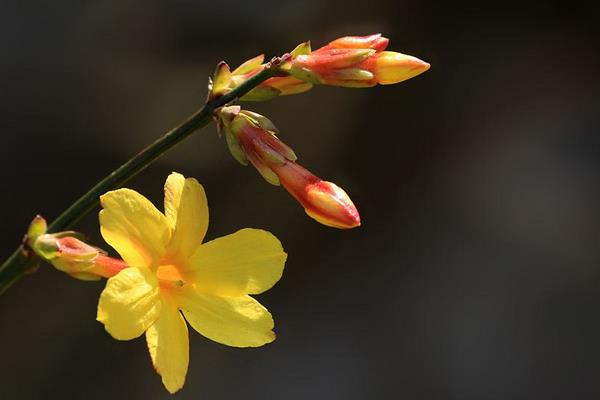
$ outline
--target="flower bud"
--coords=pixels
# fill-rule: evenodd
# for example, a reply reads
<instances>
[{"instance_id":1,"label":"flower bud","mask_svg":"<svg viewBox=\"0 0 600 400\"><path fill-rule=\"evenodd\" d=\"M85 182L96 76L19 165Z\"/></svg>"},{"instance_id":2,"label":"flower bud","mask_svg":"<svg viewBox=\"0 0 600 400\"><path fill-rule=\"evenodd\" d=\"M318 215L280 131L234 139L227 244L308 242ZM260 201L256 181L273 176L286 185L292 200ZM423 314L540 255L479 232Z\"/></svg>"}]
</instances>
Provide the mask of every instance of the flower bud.
<instances>
[{"instance_id":1,"label":"flower bud","mask_svg":"<svg viewBox=\"0 0 600 400\"><path fill-rule=\"evenodd\" d=\"M82 280L97 280L103 277L108 278L115 275L121 270L128 267L123 261L109 257L104 254L98 249L85 243L77 238L70 236L61 236L65 233L57 234L41 234L32 241L31 246L35 253L43 259L49 262L57 269L68 274L74 278Z\"/></svg>"},{"instance_id":2,"label":"flower bud","mask_svg":"<svg viewBox=\"0 0 600 400\"><path fill-rule=\"evenodd\" d=\"M322 180L295 162L297 158L292 149L277 138L278 131L272 122L262 115L245 110L241 110L239 106L222 107L219 113L219 129L225 134L228 145L235 159L244 165L251 163L263 177L266 181L274 185L281 185L302 205L309 216L324 225L337 228L353 228L360 225L360 218L356 208L346 193L335 184Z\"/></svg>"},{"instance_id":3,"label":"flower bud","mask_svg":"<svg viewBox=\"0 0 600 400\"><path fill-rule=\"evenodd\" d=\"M349 87L370 87L379 84L393 84L409 79L424 72L430 68L429 64L415 57L395 52L383 51L387 46L389 40L378 34L363 37L349 36L335 40L327 45L308 54L304 54L293 57L286 65L286 69L292 76L310 83Z\"/></svg>"},{"instance_id":4,"label":"flower bud","mask_svg":"<svg viewBox=\"0 0 600 400\"><path fill-rule=\"evenodd\" d=\"M306 213L312 218L324 225L336 228L347 229L358 227L361 223L358 211L346 192L334 183L322 180L298 164L289 162L279 166L274 166L273 169L279 178L281 183L293 197L295 197L304 208Z\"/></svg>"},{"instance_id":5,"label":"flower bud","mask_svg":"<svg viewBox=\"0 0 600 400\"><path fill-rule=\"evenodd\" d=\"M27 233L27 240L34 239L43 234L47 233L47 223L45 219L40 215L36 215L36 216L29 225Z\"/></svg>"}]
</instances>

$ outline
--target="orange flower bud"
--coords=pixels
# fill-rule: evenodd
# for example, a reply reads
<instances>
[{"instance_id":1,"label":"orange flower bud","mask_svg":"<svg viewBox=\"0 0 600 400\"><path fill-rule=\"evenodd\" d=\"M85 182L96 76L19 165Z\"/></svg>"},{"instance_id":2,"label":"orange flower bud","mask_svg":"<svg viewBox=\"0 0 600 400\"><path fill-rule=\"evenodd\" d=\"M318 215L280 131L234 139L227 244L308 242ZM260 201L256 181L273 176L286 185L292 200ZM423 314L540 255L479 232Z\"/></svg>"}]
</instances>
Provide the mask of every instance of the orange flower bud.
<instances>
[{"instance_id":1,"label":"orange flower bud","mask_svg":"<svg viewBox=\"0 0 600 400\"><path fill-rule=\"evenodd\" d=\"M33 250L43 259L51 263L55 268L68 274L74 278L82 280L97 280L103 277L106 278L112 277L127 266L123 261L109 257L104 254L98 249L85 243L77 238L70 236L66 236L62 237L61 234L44 234L39 236L33 241L32 246Z\"/></svg>"},{"instance_id":2,"label":"orange flower bud","mask_svg":"<svg viewBox=\"0 0 600 400\"><path fill-rule=\"evenodd\" d=\"M358 211L346 192L334 183L322 180L298 164L292 162L288 162L282 165L273 165L273 170L277 175L281 183L287 190L304 208L306 213L312 218L324 225L336 228L347 229L358 227L361 223Z\"/></svg>"},{"instance_id":3,"label":"orange flower bud","mask_svg":"<svg viewBox=\"0 0 600 400\"><path fill-rule=\"evenodd\" d=\"M317 50L308 54L296 55L287 65L288 72L294 77L311 83L349 87L370 87L379 84L393 84L409 79L424 72L430 68L429 64L415 57L395 52L383 51L387 46L389 40L378 34L361 37L351 36L340 38Z\"/></svg>"},{"instance_id":4,"label":"orange flower bud","mask_svg":"<svg viewBox=\"0 0 600 400\"><path fill-rule=\"evenodd\" d=\"M268 182L274 185L281 185L302 205L309 216L319 222L327 226L345 229L353 228L360 225L360 218L356 208L345 191L333 183L322 180L295 162L297 158L292 149L277 138L277 130L271 121L261 115L249 111L241 110L239 106L222 107L219 113L219 127L225 134L229 148L234 158L244 165L251 163L263 177Z\"/></svg>"}]
</instances>

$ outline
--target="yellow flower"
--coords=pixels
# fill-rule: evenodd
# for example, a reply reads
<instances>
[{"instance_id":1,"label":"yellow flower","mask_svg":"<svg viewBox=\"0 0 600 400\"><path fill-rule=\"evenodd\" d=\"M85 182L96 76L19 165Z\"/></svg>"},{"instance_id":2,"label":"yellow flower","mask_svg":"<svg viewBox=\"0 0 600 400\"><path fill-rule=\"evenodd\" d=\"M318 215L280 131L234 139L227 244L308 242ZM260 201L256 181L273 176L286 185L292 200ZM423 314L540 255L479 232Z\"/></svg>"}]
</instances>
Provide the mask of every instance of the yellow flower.
<instances>
[{"instance_id":1,"label":"yellow flower","mask_svg":"<svg viewBox=\"0 0 600 400\"><path fill-rule=\"evenodd\" d=\"M273 316L262 305L249 295L261 293L269 289L280 279L287 256L277 238L267 231L252 229L243 229L233 234L201 244L208 226L208 207L203 187L194 179L172 172L165 184L165 214L159 212L148 199L133 190L123 189L109 192L101 197L102 210L99 215L102 236L121 256L129 266L108 280L99 300L97 318L116 340L129 340L140 336L145 332L151 359L167 390L172 393L182 388L188 368L189 346L186 321L199 333L216 342L235 347L257 347L275 340Z\"/></svg>"}]
</instances>

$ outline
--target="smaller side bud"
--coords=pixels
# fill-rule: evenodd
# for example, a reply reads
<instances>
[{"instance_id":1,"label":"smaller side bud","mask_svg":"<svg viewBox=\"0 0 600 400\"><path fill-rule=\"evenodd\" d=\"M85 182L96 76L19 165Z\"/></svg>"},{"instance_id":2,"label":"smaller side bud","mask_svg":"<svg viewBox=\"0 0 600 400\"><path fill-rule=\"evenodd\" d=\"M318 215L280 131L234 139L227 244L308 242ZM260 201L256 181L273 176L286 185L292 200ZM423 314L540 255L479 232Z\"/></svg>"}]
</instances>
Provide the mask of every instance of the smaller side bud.
<instances>
[{"instance_id":1,"label":"smaller side bud","mask_svg":"<svg viewBox=\"0 0 600 400\"><path fill-rule=\"evenodd\" d=\"M31 247L38 256L52 264L55 268L70 275L74 278L82 280L98 280L103 277L106 278L116 275L119 271L127 267L124 261L109 257L104 254L98 249L72 236L63 236L60 234L42 234L35 238L31 243Z\"/></svg>"},{"instance_id":2,"label":"smaller side bud","mask_svg":"<svg viewBox=\"0 0 600 400\"><path fill-rule=\"evenodd\" d=\"M41 216L37 215L32 221L29 226L27 233L28 240L34 239L41 235L45 234L47 231L47 223L45 219Z\"/></svg>"},{"instance_id":3,"label":"smaller side bud","mask_svg":"<svg viewBox=\"0 0 600 400\"><path fill-rule=\"evenodd\" d=\"M232 75L229 65L223 61L222 61L217 64L214 75L213 74L212 85L210 95L211 98L217 98L226 94L231 90L232 80Z\"/></svg>"}]
</instances>

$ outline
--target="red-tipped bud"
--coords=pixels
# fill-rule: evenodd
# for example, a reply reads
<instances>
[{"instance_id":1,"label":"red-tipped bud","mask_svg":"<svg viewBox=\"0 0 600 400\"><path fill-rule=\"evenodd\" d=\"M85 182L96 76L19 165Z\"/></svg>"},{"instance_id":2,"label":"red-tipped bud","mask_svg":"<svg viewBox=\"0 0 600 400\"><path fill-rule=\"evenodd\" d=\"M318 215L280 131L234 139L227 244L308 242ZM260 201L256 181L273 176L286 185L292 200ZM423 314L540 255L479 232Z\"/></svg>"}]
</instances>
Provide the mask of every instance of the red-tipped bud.
<instances>
[{"instance_id":1,"label":"red-tipped bud","mask_svg":"<svg viewBox=\"0 0 600 400\"><path fill-rule=\"evenodd\" d=\"M336 228L347 229L358 227L361 223L358 211L346 192L334 183L322 180L298 164L289 162L278 166L273 166L273 170L277 175L281 183L291 195L297 199L300 204L304 207L306 213L312 218L324 225Z\"/></svg>"},{"instance_id":2,"label":"red-tipped bud","mask_svg":"<svg viewBox=\"0 0 600 400\"><path fill-rule=\"evenodd\" d=\"M237 106L223 107L219 113L219 126L221 131L225 133L228 145L233 156L241 163L247 165L249 161L268 182L275 185L281 184L292 196L298 200L310 217L323 224L332 227L349 229L360 225L360 218L356 208L346 193L335 184L322 180L295 162L297 158L292 149L276 137L278 131L270 120L263 116L249 111L242 110Z\"/></svg>"},{"instance_id":3,"label":"red-tipped bud","mask_svg":"<svg viewBox=\"0 0 600 400\"><path fill-rule=\"evenodd\" d=\"M127 266L123 261L109 257L104 254L98 249L72 236L62 236L62 234L44 234L35 238L32 242L31 247L41 258L51 263L55 268L68 274L74 278L82 280L97 280L103 277L108 278L115 275Z\"/></svg>"},{"instance_id":4,"label":"red-tipped bud","mask_svg":"<svg viewBox=\"0 0 600 400\"><path fill-rule=\"evenodd\" d=\"M348 36L338 39L323 47L309 54L298 55L291 60L286 67L288 72L295 77L310 83L349 87L369 87L379 84L388 84L397 83L411 78L424 72L430 68L429 64L415 57L395 52L383 51L387 46L389 40L377 34L363 37Z\"/></svg>"}]
</instances>

